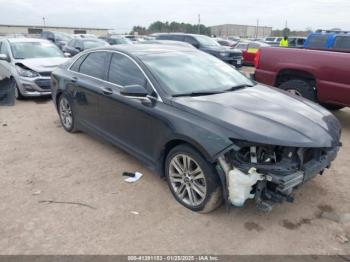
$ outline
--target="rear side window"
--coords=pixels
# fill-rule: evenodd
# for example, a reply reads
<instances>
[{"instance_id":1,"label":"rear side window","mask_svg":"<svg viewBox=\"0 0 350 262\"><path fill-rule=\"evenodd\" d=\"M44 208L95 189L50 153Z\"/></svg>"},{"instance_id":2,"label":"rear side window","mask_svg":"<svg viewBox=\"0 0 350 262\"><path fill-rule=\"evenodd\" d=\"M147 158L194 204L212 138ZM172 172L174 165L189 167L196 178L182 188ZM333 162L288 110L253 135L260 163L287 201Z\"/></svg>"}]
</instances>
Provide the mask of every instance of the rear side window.
<instances>
[{"instance_id":1,"label":"rear side window","mask_svg":"<svg viewBox=\"0 0 350 262\"><path fill-rule=\"evenodd\" d=\"M236 49L242 50L246 50L248 47L248 43L240 43L242 44L238 44L236 47Z\"/></svg>"},{"instance_id":2,"label":"rear side window","mask_svg":"<svg viewBox=\"0 0 350 262\"><path fill-rule=\"evenodd\" d=\"M189 36L186 36L185 38L185 42L189 43L190 44L195 46L199 44L197 40L193 37Z\"/></svg>"},{"instance_id":3,"label":"rear side window","mask_svg":"<svg viewBox=\"0 0 350 262\"><path fill-rule=\"evenodd\" d=\"M105 74L107 70L106 61L109 55L105 52L93 52L95 53L90 53L82 63L80 66L80 68L79 72L86 75L101 79L105 79Z\"/></svg>"},{"instance_id":4,"label":"rear side window","mask_svg":"<svg viewBox=\"0 0 350 262\"><path fill-rule=\"evenodd\" d=\"M350 36L336 36L335 41L333 45L333 49L343 49L350 50Z\"/></svg>"},{"instance_id":5,"label":"rear side window","mask_svg":"<svg viewBox=\"0 0 350 262\"><path fill-rule=\"evenodd\" d=\"M305 39L301 38L300 37L297 41L297 45L303 46L305 42Z\"/></svg>"},{"instance_id":6,"label":"rear side window","mask_svg":"<svg viewBox=\"0 0 350 262\"><path fill-rule=\"evenodd\" d=\"M184 36L182 35L172 35L171 40L178 41L184 41Z\"/></svg>"},{"instance_id":7,"label":"rear side window","mask_svg":"<svg viewBox=\"0 0 350 262\"><path fill-rule=\"evenodd\" d=\"M136 64L127 57L123 55L114 53L112 57L108 77L108 81L121 86L134 85L138 85L145 86L146 82L146 78Z\"/></svg>"},{"instance_id":8,"label":"rear side window","mask_svg":"<svg viewBox=\"0 0 350 262\"><path fill-rule=\"evenodd\" d=\"M328 35L312 35L309 39L308 46L306 47L311 48L319 49L326 48L326 44L328 39Z\"/></svg>"},{"instance_id":9,"label":"rear side window","mask_svg":"<svg viewBox=\"0 0 350 262\"><path fill-rule=\"evenodd\" d=\"M184 41L184 36L182 35L177 35L165 34L163 35L159 35L157 38L157 39L162 40L167 40L180 41Z\"/></svg>"},{"instance_id":10,"label":"rear side window","mask_svg":"<svg viewBox=\"0 0 350 262\"><path fill-rule=\"evenodd\" d=\"M250 43L248 46L248 48L257 49L261 48L259 47L261 46L257 43Z\"/></svg>"},{"instance_id":11,"label":"rear side window","mask_svg":"<svg viewBox=\"0 0 350 262\"><path fill-rule=\"evenodd\" d=\"M77 59L71 67L70 70L77 72L79 72L80 68L80 66L85 59L87 55L83 55Z\"/></svg>"},{"instance_id":12,"label":"rear side window","mask_svg":"<svg viewBox=\"0 0 350 262\"><path fill-rule=\"evenodd\" d=\"M164 34L165 35L161 34L163 35L159 35L157 38L157 39L162 40L170 40L170 35L168 35Z\"/></svg>"},{"instance_id":13,"label":"rear side window","mask_svg":"<svg viewBox=\"0 0 350 262\"><path fill-rule=\"evenodd\" d=\"M77 40L73 39L70 41L69 41L67 45L73 47L74 47L75 41Z\"/></svg>"}]
</instances>

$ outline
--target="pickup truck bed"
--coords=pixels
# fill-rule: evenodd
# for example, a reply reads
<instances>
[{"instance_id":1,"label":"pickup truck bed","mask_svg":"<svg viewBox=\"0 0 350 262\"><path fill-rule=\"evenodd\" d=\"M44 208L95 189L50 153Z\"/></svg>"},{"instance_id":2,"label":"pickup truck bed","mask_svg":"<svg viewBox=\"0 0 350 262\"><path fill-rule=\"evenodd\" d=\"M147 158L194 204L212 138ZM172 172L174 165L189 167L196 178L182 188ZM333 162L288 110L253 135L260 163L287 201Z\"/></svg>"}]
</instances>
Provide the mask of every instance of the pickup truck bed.
<instances>
[{"instance_id":1,"label":"pickup truck bed","mask_svg":"<svg viewBox=\"0 0 350 262\"><path fill-rule=\"evenodd\" d=\"M280 88L308 98L325 105L332 109L338 109L345 106L350 106L350 53L343 52L316 50L281 48L271 48L268 47L260 49L256 62L255 80L262 83Z\"/></svg>"}]
</instances>

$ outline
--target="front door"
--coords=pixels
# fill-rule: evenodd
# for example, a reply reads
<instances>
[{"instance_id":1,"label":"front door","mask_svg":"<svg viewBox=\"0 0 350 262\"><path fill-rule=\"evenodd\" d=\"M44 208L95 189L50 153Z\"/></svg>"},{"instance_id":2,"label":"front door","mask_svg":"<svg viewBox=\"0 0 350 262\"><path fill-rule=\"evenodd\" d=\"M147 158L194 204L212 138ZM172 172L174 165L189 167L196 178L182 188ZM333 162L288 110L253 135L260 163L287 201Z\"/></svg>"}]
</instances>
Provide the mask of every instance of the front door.
<instances>
[{"instance_id":1,"label":"front door","mask_svg":"<svg viewBox=\"0 0 350 262\"><path fill-rule=\"evenodd\" d=\"M120 90L125 86L130 85L140 85L145 86L152 94L152 89L148 81L143 73L133 60L126 56L120 53L114 53L111 59L109 72L107 80L109 84L105 86L112 93L102 95L100 100L101 116L102 121L101 125L106 133L119 143L128 149L133 151L149 161L153 161L156 154L155 149L164 129L164 125L158 113L159 108L163 104L156 99L152 99L153 103L144 103L140 100L127 97L120 94Z\"/></svg>"}]
</instances>

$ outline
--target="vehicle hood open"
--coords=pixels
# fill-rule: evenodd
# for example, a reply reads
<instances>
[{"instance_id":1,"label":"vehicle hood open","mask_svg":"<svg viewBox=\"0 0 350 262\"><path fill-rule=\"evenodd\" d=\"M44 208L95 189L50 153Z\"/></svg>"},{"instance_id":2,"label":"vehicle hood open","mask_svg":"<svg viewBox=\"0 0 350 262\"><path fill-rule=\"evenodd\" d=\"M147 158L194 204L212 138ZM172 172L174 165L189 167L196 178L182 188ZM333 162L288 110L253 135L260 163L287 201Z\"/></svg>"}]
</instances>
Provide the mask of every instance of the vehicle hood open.
<instances>
[{"instance_id":1,"label":"vehicle hood open","mask_svg":"<svg viewBox=\"0 0 350 262\"><path fill-rule=\"evenodd\" d=\"M256 85L256 86L213 95L194 97L178 97L173 100L175 106L204 118L213 123L219 125L227 137L234 139L239 139L264 144L297 147L330 147L339 146L340 133L341 127L339 122L331 113L320 106L313 103L302 98L295 97L275 88L269 87L262 85Z\"/></svg>"},{"instance_id":2,"label":"vehicle hood open","mask_svg":"<svg viewBox=\"0 0 350 262\"><path fill-rule=\"evenodd\" d=\"M30 69L40 73L41 72L51 72L58 66L64 63L69 60L69 58L61 57L55 57L53 58L40 58L24 59L18 60L17 59L16 64L22 64Z\"/></svg>"}]
</instances>

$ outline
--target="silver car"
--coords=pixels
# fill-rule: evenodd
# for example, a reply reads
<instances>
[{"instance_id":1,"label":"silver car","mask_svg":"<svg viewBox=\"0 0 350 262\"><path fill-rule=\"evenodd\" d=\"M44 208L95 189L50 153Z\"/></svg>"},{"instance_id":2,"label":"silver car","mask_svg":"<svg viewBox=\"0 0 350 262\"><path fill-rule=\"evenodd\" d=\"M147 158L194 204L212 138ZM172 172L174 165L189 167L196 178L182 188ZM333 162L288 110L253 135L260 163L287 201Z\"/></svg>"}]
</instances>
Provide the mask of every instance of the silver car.
<instances>
[{"instance_id":1,"label":"silver car","mask_svg":"<svg viewBox=\"0 0 350 262\"><path fill-rule=\"evenodd\" d=\"M16 98L44 96L51 94L50 79L51 72L59 65L69 60L59 48L48 40L37 39L33 38L2 38L0 41L0 89L9 90L9 93L14 88Z\"/></svg>"}]
</instances>

